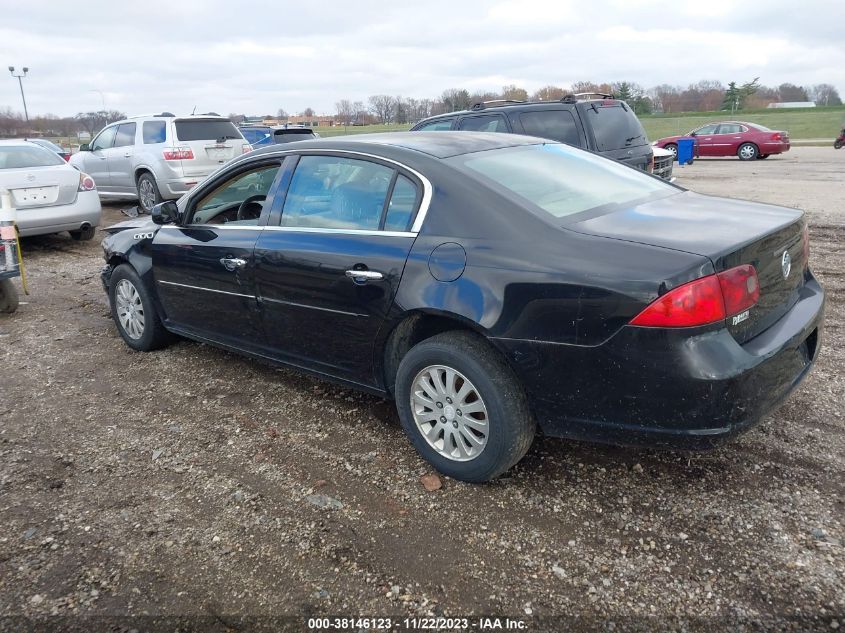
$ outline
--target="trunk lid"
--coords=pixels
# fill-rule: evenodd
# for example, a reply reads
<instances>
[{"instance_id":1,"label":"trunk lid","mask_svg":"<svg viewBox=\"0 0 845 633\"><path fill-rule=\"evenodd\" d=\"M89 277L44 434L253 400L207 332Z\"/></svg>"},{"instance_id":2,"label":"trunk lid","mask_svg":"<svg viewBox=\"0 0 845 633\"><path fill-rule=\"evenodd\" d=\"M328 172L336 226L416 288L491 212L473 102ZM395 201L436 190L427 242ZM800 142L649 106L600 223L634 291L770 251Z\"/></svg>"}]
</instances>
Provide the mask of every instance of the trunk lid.
<instances>
[{"instance_id":1,"label":"trunk lid","mask_svg":"<svg viewBox=\"0 0 845 633\"><path fill-rule=\"evenodd\" d=\"M807 258L803 245L804 214L798 210L743 201L719 198L685 192L677 195L569 224L566 228L577 232L646 244L706 256L712 261L717 273L742 264L752 264L756 269L760 286L760 299L746 314L728 315L726 326L741 344L766 329L779 319L793 306L804 283Z\"/></svg>"},{"instance_id":2,"label":"trunk lid","mask_svg":"<svg viewBox=\"0 0 845 633\"><path fill-rule=\"evenodd\" d=\"M227 119L192 117L174 120L175 134L175 144L181 147L190 148L193 154L193 159L181 160L184 177L205 177L229 160L242 154L246 141L233 123Z\"/></svg>"},{"instance_id":3,"label":"trunk lid","mask_svg":"<svg viewBox=\"0 0 845 633\"><path fill-rule=\"evenodd\" d=\"M65 164L57 166L42 166L17 169L6 169L0 170L0 186L9 190L11 194L14 206L20 211L25 211L29 208L36 208L69 204L75 201L80 180L80 172Z\"/></svg>"}]
</instances>

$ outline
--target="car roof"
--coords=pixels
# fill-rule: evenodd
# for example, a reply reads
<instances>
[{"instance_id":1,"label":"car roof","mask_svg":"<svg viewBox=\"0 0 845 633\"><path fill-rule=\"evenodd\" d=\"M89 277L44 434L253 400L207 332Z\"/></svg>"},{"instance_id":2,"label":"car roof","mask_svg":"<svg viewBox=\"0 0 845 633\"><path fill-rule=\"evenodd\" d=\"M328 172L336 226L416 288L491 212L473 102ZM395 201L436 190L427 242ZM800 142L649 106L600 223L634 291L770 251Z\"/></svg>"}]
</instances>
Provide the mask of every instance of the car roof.
<instances>
[{"instance_id":1,"label":"car roof","mask_svg":"<svg viewBox=\"0 0 845 633\"><path fill-rule=\"evenodd\" d=\"M33 144L37 146L42 147L38 143L34 143L29 139L0 139L0 145L10 145L23 146L29 144Z\"/></svg>"},{"instance_id":2,"label":"car roof","mask_svg":"<svg viewBox=\"0 0 845 633\"><path fill-rule=\"evenodd\" d=\"M569 95L561 99L546 101L530 101L498 100L476 103L469 109L458 110L434 115L420 120L415 125L444 118L472 115L480 115L486 112L495 112L526 108L533 110L556 109L566 106L573 106L580 103L587 104L594 102L603 102L612 101L620 105L625 102L613 96L604 96L600 98L578 98L580 95Z\"/></svg>"},{"instance_id":3,"label":"car roof","mask_svg":"<svg viewBox=\"0 0 845 633\"><path fill-rule=\"evenodd\" d=\"M419 152L440 159L470 153L518 146L542 144L552 144L556 142L528 136L493 132L459 132L439 131L437 132L402 132L348 135L297 142L295 149L333 149L363 151L369 146L386 146ZM270 146L253 151L251 155L276 152L280 151L279 146Z\"/></svg>"}]
</instances>

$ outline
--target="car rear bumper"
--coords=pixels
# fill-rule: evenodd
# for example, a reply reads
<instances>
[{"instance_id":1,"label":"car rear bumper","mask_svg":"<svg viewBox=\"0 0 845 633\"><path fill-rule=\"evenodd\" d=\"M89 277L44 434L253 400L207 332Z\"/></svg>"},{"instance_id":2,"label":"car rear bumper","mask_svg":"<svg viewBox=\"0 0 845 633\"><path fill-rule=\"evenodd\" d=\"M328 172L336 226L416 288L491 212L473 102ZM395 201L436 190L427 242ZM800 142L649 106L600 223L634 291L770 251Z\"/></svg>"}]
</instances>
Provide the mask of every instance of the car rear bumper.
<instances>
[{"instance_id":1,"label":"car rear bumper","mask_svg":"<svg viewBox=\"0 0 845 633\"><path fill-rule=\"evenodd\" d=\"M760 154L774 154L787 152L790 148L790 142L774 141L767 141L760 144Z\"/></svg>"},{"instance_id":2,"label":"car rear bumper","mask_svg":"<svg viewBox=\"0 0 845 633\"><path fill-rule=\"evenodd\" d=\"M68 231L78 230L84 225L99 226L101 219L101 207L98 192L94 191L78 192L75 202L70 204L32 208L24 208L18 209L16 223L21 236L27 236L40 235Z\"/></svg>"},{"instance_id":3,"label":"car rear bumper","mask_svg":"<svg viewBox=\"0 0 845 633\"><path fill-rule=\"evenodd\" d=\"M772 327L741 346L725 328L692 334L688 331L626 326L604 343L593 348L509 339L492 339L506 355L526 389L536 419L547 435L618 444L698 450L709 448L748 429L781 403L809 372L821 346L825 292L810 273L796 305Z\"/></svg>"}]
</instances>

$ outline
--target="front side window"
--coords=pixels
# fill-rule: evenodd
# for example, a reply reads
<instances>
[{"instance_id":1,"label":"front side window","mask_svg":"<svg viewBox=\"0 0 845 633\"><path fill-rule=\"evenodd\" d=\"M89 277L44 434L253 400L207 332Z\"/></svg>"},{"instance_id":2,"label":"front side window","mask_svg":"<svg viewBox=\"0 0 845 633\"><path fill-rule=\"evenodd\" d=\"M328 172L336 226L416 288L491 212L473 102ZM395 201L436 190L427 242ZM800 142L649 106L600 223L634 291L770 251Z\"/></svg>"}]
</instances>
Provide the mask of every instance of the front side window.
<instances>
[{"instance_id":1,"label":"front side window","mask_svg":"<svg viewBox=\"0 0 845 633\"><path fill-rule=\"evenodd\" d=\"M547 144L507 148L463 155L448 160L469 176L521 203L527 203L554 218L562 218L586 211L594 211L602 207L611 210L621 206L628 207L647 201L680 193L677 188L625 165L561 144Z\"/></svg>"},{"instance_id":2,"label":"front side window","mask_svg":"<svg viewBox=\"0 0 845 633\"><path fill-rule=\"evenodd\" d=\"M59 165L66 164L64 160L55 153L42 147L33 144L25 146L11 145L0 145L0 169L24 169L36 167Z\"/></svg>"},{"instance_id":3,"label":"front side window","mask_svg":"<svg viewBox=\"0 0 845 633\"><path fill-rule=\"evenodd\" d=\"M280 168L278 164L260 166L250 171L240 173L225 181L200 198L194 207L189 224L227 224L256 225L265 205L266 200Z\"/></svg>"},{"instance_id":4,"label":"front side window","mask_svg":"<svg viewBox=\"0 0 845 633\"><path fill-rule=\"evenodd\" d=\"M144 121L142 125L143 144L153 144L164 143L166 140L166 122L160 120Z\"/></svg>"},{"instance_id":5,"label":"front side window","mask_svg":"<svg viewBox=\"0 0 845 633\"><path fill-rule=\"evenodd\" d=\"M553 140L579 146L581 143L575 119L568 110L543 110L542 111L524 112L520 113L519 118L525 134Z\"/></svg>"},{"instance_id":6,"label":"front side window","mask_svg":"<svg viewBox=\"0 0 845 633\"><path fill-rule=\"evenodd\" d=\"M464 118L460 124L460 129L464 131L503 132L507 134L508 130L504 117L500 115L486 115L484 116L477 116Z\"/></svg>"},{"instance_id":7,"label":"front side window","mask_svg":"<svg viewBox=\"0 0 845 633\"><path fill-rule=\"evenodd\" d=\"M282 213L281 225L288 227L378 230L381 220L388 191L395 171L385 166L368 161L330 156L303 156L299 161L291 181Z\"/></svg>"},{"instance_id":8,"label":"front side window","mask_svg":"<svg viewBox=\"0 0 845 633\"><path fill-rule=\"evenodd\" d=\"M106 128L95 138L90 147L91 151L103 150L112 147L117 130L116 126Z\"/></svg>"},{"instance_id":9,"label":"front side window","mask_svg":"<svg viewBox=\"0 0 845 633\"><path fill-rule=\"evenodd\" d=\"M136 123L125 123L118 126L113 146L118 147L129 146L134 145L135 141L136 127Z\"/></svg>"},{"instance_id":10,"label":"front side window","mask_svg":"<svg viewBox=\"0 0 845 633\"><path fill-rule=\"evenodd\" d=\"M696 136L709 135L714 134L716 130L717 126L716 124L713 124L704 126L693 132Z\"/></svg>"},{"instance_id":11,"label":"front side window","mask_svg":"<svg viewBox=\"0 0 845 633\"><path fill-rule=\"evenodd\" d=\"M435 121L426 124L416 130L417 131L446 131L451 130L453 119L443 119Z\"/></svg>"}]
</instances>

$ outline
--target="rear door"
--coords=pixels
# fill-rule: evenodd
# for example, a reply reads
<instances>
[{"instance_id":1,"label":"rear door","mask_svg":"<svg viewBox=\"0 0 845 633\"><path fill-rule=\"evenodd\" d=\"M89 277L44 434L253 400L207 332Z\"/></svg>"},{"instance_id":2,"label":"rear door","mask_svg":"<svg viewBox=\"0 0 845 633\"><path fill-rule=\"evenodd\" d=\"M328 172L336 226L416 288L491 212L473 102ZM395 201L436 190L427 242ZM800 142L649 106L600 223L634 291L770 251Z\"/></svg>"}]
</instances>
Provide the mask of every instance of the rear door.
<instances>
[{"instance_id":1,"label":"rear door","mask_svg":"<svg viewBox=\"0 0 845 633\"><path fill-rule=\"evenodd\" d=\"M725 156L731 156L736 155L739 146L743 141L743 135L748 129L739 124L731 123L721 123L717 129L717 133L714 137L714 151L718 152L718 155Z\"/></svg>"},{"instance_id":2,"label":"rear door","mask_svg":"<svg viewBox=\"0 0 845 633\"><path fill-rule=\"evenodd\" d=\"M273 159L262 162L254 162L219 175L203 185L190 197L184 210L185 220L181 225L166 225L159 230L153 242L153 267L157 291L169 326L193 335L243 349L256 350L261 348L262 338L255 292L255 271L254 248L263 227L266 223L278 187L281 159Z\"/></svg>"},{"instance_id":3,"label":"rear door","mask_svg":"<svg viewBox=\"0 0 845 633\"><path fill-rule=\"evenodd\" d=\"M377 333L387 317L416 234L410 230L422 198L422 184L414 175L393 164L357 155L308 154L300 157L287 192L278 225L264 230L256 248L256 291L263 309L265 338L279 360L372 387L379 382L373 374L373 348Z\"/></svg>"},{"instance_id":4,"label":"rear door","mask_svg":"<svg viewBox=\"0 0 845 633\"><path fill-rule=\"evenodd\" d=\"M189 159L183 159L181 163L185 177L194 177L203 178L231 159L242 154L247 143L234 124L227 119L193 117L189 119L174 119L175 142L178 147L190 149L193 157Z\"/></svg>"},{"instance_id":5,"label":"rear door","mask_svg":"<svg viewBox=\"0 0 845 633\"><path fill-rule=\"evenodd\" d=\"M110 185L116 193L135 193L135 186L133 168L133 158L135 150L135 140L137 128L135 121L118 124L112 148L105 150L110 174Z\"/></svg>"},{"instance_id":6,"label":"rear door","mask_svg":"<svg viewBox=\"0 0 845 633\"><path fill-rule=\"evenodd\" d=\"M637 169L647 170L651 159L652 153L645 130L631 108L623 102L609 99L602 101L594 101L579 103L577 109L588 135L592 141L593 149L608 158L615 159Z\"/></svg>"}]
</instances>

